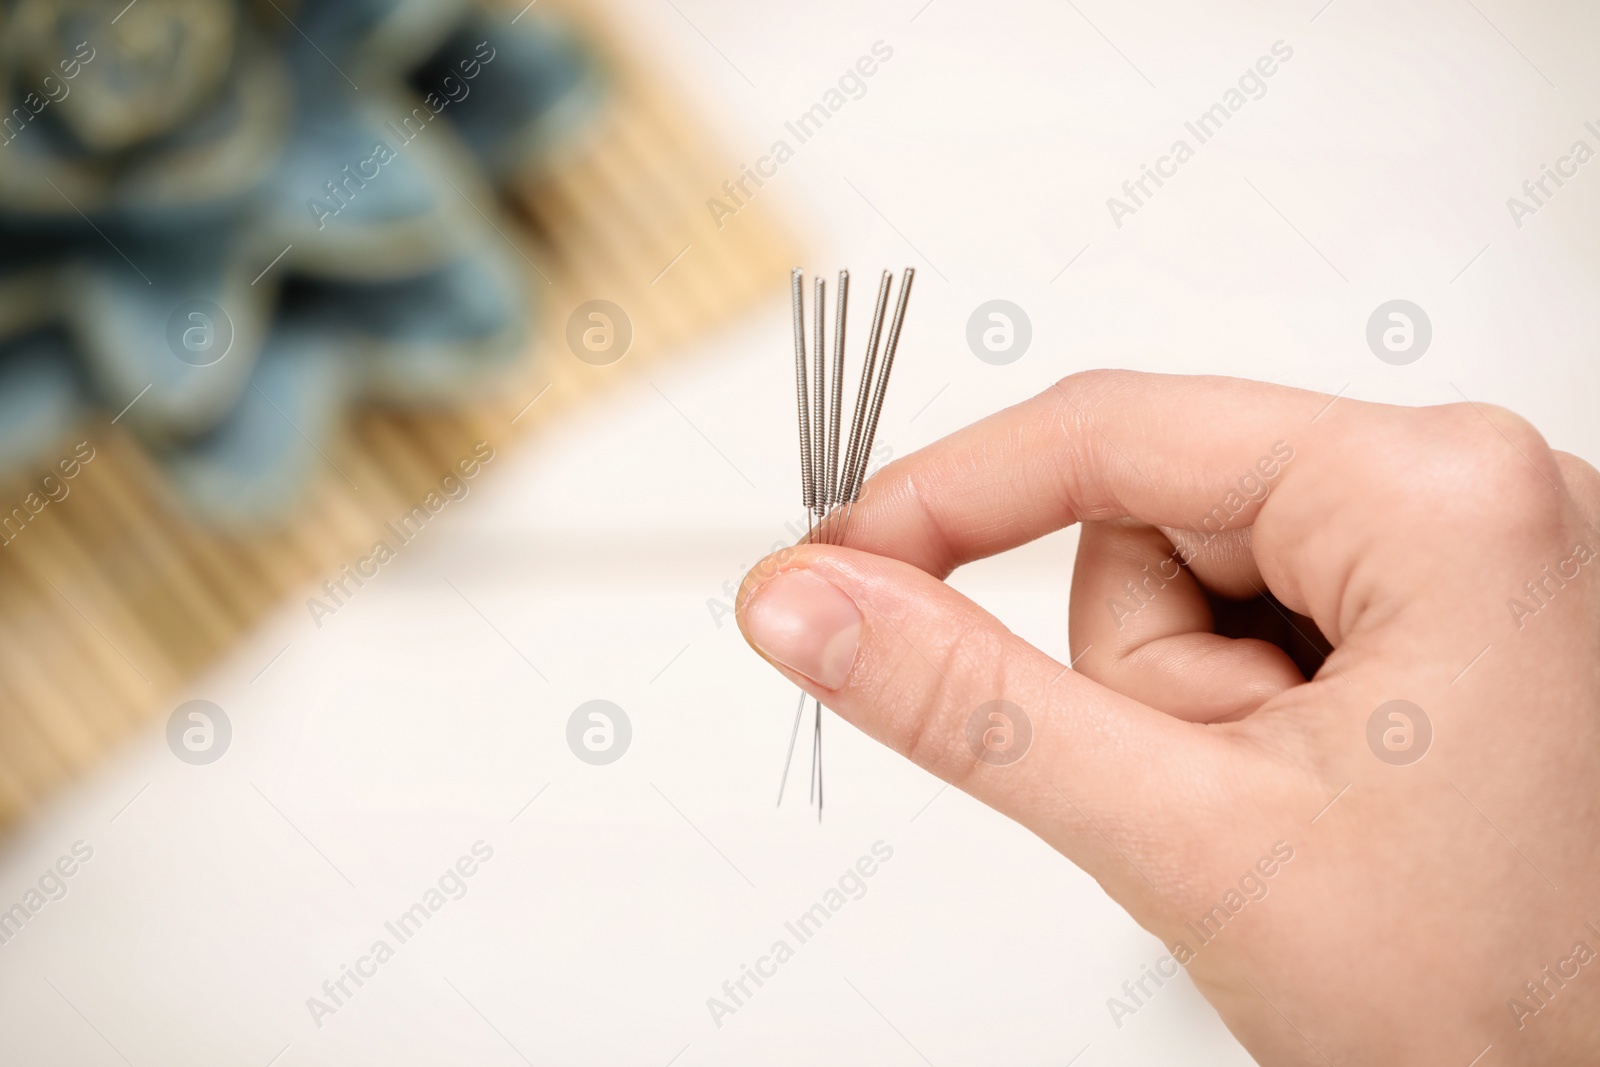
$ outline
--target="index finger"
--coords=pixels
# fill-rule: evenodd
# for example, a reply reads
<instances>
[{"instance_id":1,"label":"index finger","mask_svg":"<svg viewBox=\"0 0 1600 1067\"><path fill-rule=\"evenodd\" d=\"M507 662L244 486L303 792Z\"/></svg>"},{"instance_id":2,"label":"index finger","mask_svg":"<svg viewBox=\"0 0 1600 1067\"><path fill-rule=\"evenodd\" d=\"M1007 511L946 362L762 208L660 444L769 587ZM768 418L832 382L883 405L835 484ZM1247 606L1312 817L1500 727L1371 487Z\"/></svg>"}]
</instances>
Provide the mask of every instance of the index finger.
<instances>
[{"instance_id":1,"label":"index finger","mask_svg":"<svg viewBox=\"0 0 1600 1067\"><path fill-rule=\"evenodd\" d=\"M1242 379L1161 375L1122 371L1092 371L1073 375L1035 397L986 418L888 466L866 484L848 525L848 542L852 548L896 558L942 578L961 564L1002 552L1079 521L1132 517L1153 525L1214 534L1250 525L1285 466L1316 432L1313 423L1331 401L1327 395Z\"/></svg>"}]
</instances>

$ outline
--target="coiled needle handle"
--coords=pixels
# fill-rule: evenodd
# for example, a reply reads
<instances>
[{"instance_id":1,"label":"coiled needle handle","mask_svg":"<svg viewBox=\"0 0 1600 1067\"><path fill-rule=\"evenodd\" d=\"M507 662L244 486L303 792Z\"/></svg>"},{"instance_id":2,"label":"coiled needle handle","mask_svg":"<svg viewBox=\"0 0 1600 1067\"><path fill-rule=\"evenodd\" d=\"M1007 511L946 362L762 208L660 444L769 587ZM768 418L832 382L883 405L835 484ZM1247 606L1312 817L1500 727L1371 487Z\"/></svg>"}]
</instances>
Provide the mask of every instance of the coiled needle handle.
<instances>
[{"instance_id":1,"label":"coiled needle handle","mask_svg":"<svg viewBox=\"0 0 1600 1067\"><path fill-rule=\"evenodd\" d=\"M803 295L803 273L798 267L792 271L792 287L798 423L799 427L803 505L808 511L815 506L815 487L811 460L812 453L807 385L807 373Z\"/></svg>"}]
</instances>

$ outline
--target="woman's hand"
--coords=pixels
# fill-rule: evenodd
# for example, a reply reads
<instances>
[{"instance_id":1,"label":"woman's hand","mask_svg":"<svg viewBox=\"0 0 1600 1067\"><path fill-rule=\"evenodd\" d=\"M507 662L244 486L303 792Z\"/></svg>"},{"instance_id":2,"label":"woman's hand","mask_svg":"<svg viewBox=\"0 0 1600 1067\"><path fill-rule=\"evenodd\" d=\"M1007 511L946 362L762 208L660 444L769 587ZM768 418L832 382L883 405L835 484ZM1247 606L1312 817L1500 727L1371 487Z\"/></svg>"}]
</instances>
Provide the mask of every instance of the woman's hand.
<instances>
[{"instance_id":1,"label":"woman's hand","mask_svg":"<svg viewBox=\"0 0 1600 1067\"><path fill-rule=\"evenodd\" d=\"M768 559L747 577L738 612L747 639L785 675L870 735L1026 826L1095 877L1144 927L1159 936L1251 1053L1266 1064L1600 1064L1600 473L1549 446L1523 419L1484 404L1406 410L1237 380L1092 371L892 464L869 483L849 525L849 548L808 545ZM1084 524L1070 600L1072 669L1031 646L941 580L955 568L1073 523Z\"/></svg>"}]
</instances>

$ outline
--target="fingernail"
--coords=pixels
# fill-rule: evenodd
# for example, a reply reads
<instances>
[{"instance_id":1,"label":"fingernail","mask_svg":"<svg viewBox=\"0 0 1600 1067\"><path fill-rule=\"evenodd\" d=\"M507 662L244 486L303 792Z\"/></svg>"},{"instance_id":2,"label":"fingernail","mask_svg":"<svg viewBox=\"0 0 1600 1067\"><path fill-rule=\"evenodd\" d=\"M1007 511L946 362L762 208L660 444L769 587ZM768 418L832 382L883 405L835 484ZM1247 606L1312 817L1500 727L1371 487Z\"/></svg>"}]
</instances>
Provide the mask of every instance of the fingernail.
<instances>
[{"instance_id":1,"label":"fingernail","mask_svg":"<svg viewBox=\"0 0 1600 1067\"><path fill-rule=\"evenodd\" d=\"M744 610L744 626L751 641L766 655L832 691L846 682L856 654L863 619L854 601L840 589L807 569L785 571L759 589Z\"/></svg>"}]
</instances>

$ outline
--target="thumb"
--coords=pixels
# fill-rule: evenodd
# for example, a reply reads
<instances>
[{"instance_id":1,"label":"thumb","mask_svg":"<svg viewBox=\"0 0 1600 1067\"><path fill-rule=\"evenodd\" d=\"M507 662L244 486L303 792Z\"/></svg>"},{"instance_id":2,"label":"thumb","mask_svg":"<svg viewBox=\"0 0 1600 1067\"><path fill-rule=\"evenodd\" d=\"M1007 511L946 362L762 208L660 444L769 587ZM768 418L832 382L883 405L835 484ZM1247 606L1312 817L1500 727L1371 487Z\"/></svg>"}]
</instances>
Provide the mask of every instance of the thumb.
<instances>
[{"instance_id":1,"label":"thumb","mask_svg":"<svg viewBox=\"0 0 1600 1067\"><path fill-rule=\"evenodd\" d=\"M908 563L835 546L803 545L766 559L747 575L738 604L738 622L747 640L785 676L873 738L1043 836L1119 896L1140 895L1159 869L1173 864L1173 837L1205 787L1208 768L1223 756L1220 740L1080 676L1012 633L997 619L942 582Z\"/></svg>"}]
</instances>

